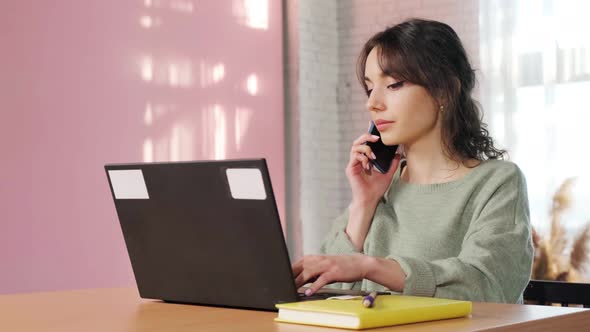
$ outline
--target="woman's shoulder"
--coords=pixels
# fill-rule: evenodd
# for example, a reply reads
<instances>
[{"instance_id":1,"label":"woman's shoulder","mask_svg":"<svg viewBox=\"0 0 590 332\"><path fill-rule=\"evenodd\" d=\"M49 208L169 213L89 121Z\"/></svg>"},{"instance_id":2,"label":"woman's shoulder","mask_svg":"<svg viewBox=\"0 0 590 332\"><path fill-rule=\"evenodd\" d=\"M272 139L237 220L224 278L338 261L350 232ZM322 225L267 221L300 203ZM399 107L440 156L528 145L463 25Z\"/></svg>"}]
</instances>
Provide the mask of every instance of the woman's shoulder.
<instances>
[{"instance_id":1,"label":"woman's shoulder","mask_svg":"<svg viewBox=\"0 0 590 332\"><path fill-rule=\"evenodd\" d=\"M482 161L474 170L477 174L477 178L486 182L495 182L499 184L509 181L524 182L524 174L517 164L511 161L490 159L491 160Z\"/></svg>"},{"instance_id":2,"label":"woman's shoulder","mask_svg":"<svg viewBox=\"0 0 590 332\"><path fill-rule=\"evenodd\" d=\"M513 173L517 173L521 171L517 164L513 162L508 160L494 159L490 159L488 160L482 161L478 167L483 167L491 171L506 172Z\"/></svg>"}]
</instances>

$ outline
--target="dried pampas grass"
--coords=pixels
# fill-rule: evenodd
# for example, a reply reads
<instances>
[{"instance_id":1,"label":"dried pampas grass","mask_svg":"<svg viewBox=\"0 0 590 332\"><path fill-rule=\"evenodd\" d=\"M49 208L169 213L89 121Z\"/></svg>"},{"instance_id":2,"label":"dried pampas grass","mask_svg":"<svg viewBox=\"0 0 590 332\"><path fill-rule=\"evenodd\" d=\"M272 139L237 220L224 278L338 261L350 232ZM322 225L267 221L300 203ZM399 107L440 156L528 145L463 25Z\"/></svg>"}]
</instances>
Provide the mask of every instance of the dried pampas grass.
<instances>
[{"instance_id":1,"label":"dried pampas grass","mask_svg":"<svg viewBox=\"0 0 590 332\"><path fill-rule=\"evenodd\" d=\"M571 189L575 181L575 177L565 180L553 196L553 203L550 211L551 223L551 227L549 237L538 234L533 228L533 242L535 249L535 254L531 279L542 280L550 280L574 282L582 282L587 281L585 274L590 264L589 257L588 241L590 238L590 224L586 224L584 228L575 236L572 245L568 247L569 240L562 222L562 217L564 212L571 207L572 201ZM566 251L571 248L571 251Z\"/></svg>"}]
</instances>

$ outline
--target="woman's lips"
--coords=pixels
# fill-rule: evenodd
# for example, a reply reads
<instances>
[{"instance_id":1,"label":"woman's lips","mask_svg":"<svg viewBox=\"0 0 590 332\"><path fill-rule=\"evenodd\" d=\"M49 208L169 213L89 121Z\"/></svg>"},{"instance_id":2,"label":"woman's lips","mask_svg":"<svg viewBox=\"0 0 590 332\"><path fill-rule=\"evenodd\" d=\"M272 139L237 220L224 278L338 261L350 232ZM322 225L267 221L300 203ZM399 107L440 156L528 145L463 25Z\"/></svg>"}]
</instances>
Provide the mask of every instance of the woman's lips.
<instances>
[{"instance_id":1,"label":"woman's lips","mask_svg":"<svg viewBox=\"0 0 590 332\"><path fill-rule=\"evenodd\" d=\"M381 132L391 126L394 122L395 121L376 121L375 124L378 130Z\"/></svg>"}]
</instances>

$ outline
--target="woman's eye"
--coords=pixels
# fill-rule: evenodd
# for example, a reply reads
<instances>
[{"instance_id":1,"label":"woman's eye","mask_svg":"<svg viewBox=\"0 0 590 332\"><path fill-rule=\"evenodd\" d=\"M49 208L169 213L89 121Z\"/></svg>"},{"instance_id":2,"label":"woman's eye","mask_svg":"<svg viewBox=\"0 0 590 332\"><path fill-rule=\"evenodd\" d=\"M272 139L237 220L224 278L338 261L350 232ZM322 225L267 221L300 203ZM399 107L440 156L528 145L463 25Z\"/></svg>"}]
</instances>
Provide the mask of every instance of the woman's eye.
<instances>
[{"instance_id":1,"label":"woman's eye","mask_svg":"<svg viewBox=\"0 0 590 332\"><path fill-rule=\"evenodd\" d=\"M396 90L402 87L403 86L405 81L401 81L394 83L387 86L388 89ZM368 97L371 95L372 89L367 89L366 92Z\"/></svg>"},{"instance_id":2,"label":"woman's eye","mask_svg":"<svg viewBox=\"0 0 590 332\"><path fill-rule=\"evenodd\" d=\"M393 90L401 88L404 84L405 81L401 81L394 83L388 86L389 89L395 89Z\"/></svg>"}]
</instances>

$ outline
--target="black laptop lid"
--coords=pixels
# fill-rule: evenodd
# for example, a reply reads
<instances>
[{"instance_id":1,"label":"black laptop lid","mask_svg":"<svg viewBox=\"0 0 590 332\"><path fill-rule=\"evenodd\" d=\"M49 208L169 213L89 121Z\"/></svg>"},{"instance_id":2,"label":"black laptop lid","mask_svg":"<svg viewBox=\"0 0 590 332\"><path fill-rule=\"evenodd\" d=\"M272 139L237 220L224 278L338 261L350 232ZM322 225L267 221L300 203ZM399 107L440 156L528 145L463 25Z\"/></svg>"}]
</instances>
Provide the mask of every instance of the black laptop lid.
<instances>
[{"instance_id":1,"label":"black laptop lid","mask_svg":"<svg viewBox=\"0 0 590 332\"><path fill-rule=\"evenodd\" d=\"M286 247L265 160L246 160L164 163L118 164L105 166L117 212L141 297L177 302L273 310L275 303L296 301L297 297Z\"/></svg>"}]
</instances>

